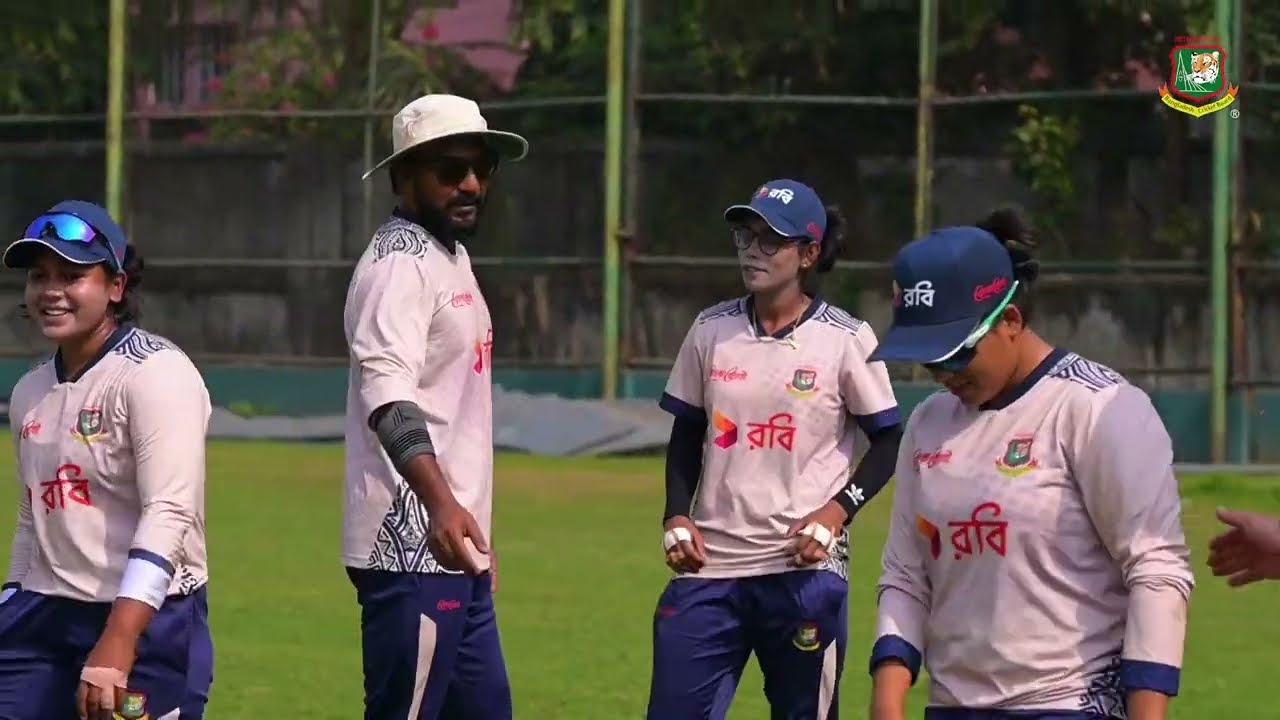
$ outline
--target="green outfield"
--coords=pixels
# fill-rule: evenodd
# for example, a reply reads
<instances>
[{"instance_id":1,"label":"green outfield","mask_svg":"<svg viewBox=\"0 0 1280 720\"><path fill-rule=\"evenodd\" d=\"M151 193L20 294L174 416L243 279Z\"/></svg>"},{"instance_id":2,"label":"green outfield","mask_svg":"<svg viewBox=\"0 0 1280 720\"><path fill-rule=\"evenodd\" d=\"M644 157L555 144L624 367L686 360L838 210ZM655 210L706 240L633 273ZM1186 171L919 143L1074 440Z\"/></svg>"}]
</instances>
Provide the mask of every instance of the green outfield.
<instances>
[{"instance_id":1,"label":"green outfield","mask_svg":"<svg viewBox=\"0 0 1280 720\"><path fill-rule=\"evenodd\" d=\"M498 459L495 540L500 560L499 615L519 719L536 720L593 720L642 717L648 685L651 615L667 573L661 561L657 521L661 502L661 462L656 459L559 460L508 455ZM218 442L210 446L207 518L212 570L211 619L218 656L210 719L288 717L345 720L359 716L361 701L356 605L339 561L342 449L334 446ZM1212 511L1219 503L1280 512L1280 479L1186 478L1184 509L1200 583L1193 600L1182 695L1174 704L1173 718L1229 717L1244 720L1275 718L1274 665L1280 655L1280 584L1231 591L1202 570L1206 543L1216 529ZM851 644L841 695L846 718L864 717L868 683L864 665L873 623L874 581L890 498L881 497L860 517L855 530L850 612ZM767 717L758 672L750 670L730 716L743 720ZM13 514L0 517L0 544L8 545ZM12 499L14 484L6 480L2 497ZM913 716L918 718L922 692L916 691ZM12 468L9 455L2 456L0 467Z\"/></svg>"}]
</instances>

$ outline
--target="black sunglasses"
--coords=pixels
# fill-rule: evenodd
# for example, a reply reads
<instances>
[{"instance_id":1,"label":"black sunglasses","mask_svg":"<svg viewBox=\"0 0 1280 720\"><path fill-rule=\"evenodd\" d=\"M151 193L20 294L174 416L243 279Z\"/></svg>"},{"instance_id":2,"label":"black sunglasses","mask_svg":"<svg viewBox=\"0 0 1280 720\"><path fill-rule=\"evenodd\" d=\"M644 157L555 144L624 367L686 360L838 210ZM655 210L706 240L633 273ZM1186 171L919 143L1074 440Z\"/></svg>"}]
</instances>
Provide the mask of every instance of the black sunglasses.
<instances>
[{"instance_id":1,"label":"black sunglasses","mask_svg":"<svg viewBox=\"0 0 1280 720\"><path fill-rule=\"evenodd\" d=\"M760 234L748 226L736 226L731 229L731 235L735 246L740 250L747 250L755 242L763 255L770 257L774 255L787 245L793 243L798 244L811 241L808 237L792 238L784 237L768 228Z\"/></svg>"},{"instance_id":2,"label":"black sunglasses","mask_svg":"<svg viewBox=\"0 0 1280 720\"><path fill-rule=\"evenodd\" d=\"M449 185L461 184L470 174L474 174L478 181L483 182L487 180L496 172L498 165L496 157L486 155L474 159L449 155L441 155L428 158L424 162L441 183Z\"/></svg>"}]
</instances>

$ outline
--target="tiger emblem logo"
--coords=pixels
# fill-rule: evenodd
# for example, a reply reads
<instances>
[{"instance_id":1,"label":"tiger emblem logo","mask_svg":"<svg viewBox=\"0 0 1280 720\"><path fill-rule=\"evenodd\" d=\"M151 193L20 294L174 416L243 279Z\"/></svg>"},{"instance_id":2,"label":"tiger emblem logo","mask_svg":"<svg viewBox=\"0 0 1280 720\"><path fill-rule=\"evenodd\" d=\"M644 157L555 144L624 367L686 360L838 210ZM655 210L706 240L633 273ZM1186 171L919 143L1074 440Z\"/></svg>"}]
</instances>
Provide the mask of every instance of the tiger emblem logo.
<instances>
[{"instance_id":1,"label":"tiger emblem logo","mask_svg":"<svg viewBox=\"0 0 1280 720\"><path fill-rule=\"evenodd\" d=\"M1191 54L1191 71L1188 75L1188 79L1192 82L1204 85L1210 85L1216 82L1219 76L1220 60L1219 53L1217 50L1209 52Z\"/></svg>"}]
</instances>

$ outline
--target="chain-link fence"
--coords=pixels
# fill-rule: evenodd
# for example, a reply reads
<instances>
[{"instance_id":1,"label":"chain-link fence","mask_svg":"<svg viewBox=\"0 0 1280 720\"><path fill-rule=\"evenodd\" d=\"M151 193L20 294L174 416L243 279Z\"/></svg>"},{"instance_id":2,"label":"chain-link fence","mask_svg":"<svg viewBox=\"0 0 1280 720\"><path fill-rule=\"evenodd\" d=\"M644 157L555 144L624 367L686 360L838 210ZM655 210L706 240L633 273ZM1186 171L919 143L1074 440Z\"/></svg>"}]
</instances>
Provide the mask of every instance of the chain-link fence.
<instances>
[{"instance_id":1,"label":"chain-link fence","mask_svg":"<svg viewBox=\"0 0 1280 720\"><path fill-rule=\"evenodd\" d=\"M314 3L346 14L295 21L288 14L173 27L170 43L147 39L130 55L124 221L147 258L147 323L205 360L247 360L293 365L346 362L339 318L349 270L393 200L383 175L361 183L361 171L389 151L388 118L411 94L442 88L483 98L490 125L527 134L534 150L526 161L501 170L472 253L494 316L497 364L598 370L608 326L618 327L620 371L664 370L698 309L742 292L721 211L773 176L801 177L848 214L852 226L843 262L824 281L824 294L882 329L890 317L887 260L919 228L972 222L1000 203L1022 204L1042 230L1043 272L1036 323L1047 337L1117 368L1147 388L1190 392L1210 388L1216 350L1228 343L1232 388L1262 391L1280 376L1268 349L1280 339L1275 318L1277 178L1268 162L1280 98L1270 82L1272 11L1262 3L1227 0L1138 8L1122 3L817 3L814 10L779 4L612 2L626 30L613 58L623 133L607 135L607 9L599 3L553 12L535 2L459 3L457 10L415 10L415 2ZM14 228L51 202L69 195L102 197L104 116L28 113L0 117L4 226ZM1161 102L1178 37L1212 31L1230 49L1218 70L1240 99L1215 115L1192 117ZM1230 190L1228 293L1212 301L1215 195ZM606 314L607 242L621 244L616 318ZM0 343L7 354L30 355L33 338L15 315ZM1228 168L1215 168L1214 131L1228 117ZM622 201L618 227L606 232L606 198L612 189ZM450 44L450 34L468 33L526 40ZM605 173L610 140L622 159L620 172ZM133 17L130 40L158 22ZM479 7L507 18L496 31ZM16 298L19 280L9 277L4 290ZM1249 31L1229 39L1247 14Z\"/></svg>"}]
</instances>

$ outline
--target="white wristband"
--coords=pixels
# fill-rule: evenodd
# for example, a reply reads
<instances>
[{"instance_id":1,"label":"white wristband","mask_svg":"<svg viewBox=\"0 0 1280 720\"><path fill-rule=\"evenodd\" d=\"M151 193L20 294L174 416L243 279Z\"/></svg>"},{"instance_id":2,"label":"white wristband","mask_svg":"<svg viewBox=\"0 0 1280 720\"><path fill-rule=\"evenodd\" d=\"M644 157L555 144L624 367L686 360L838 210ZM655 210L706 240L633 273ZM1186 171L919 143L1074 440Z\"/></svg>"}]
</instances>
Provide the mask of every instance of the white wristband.
<instances>
[{"instance_id":1,"label":"white wristband","mask_svg":"<svg viewBox=\"0 0 1280 720\"><path fill-rule=\"evenodd\" d=\"M663 547L664 551L669 551L680 542L692 542L692 535L688 529L684 527L677 527L665 532L663 536Z\"/></svg>"},{"instance_id":2,"label":"white wristband","mask_svg":"<svg viewBox=\"0 0 1280 720\"><path fill-rule=\"evenodd\" d=\"M158 610L162 605L168 593L172 578L164 569L152 562L139 558L129 558L121 582L118 597L134 599L144 603Z\"/></svg>"},{"instance_id":3,"label":"white wristband","mask_svg":"<svg viewBox=\"0 0 1280 720\"><path fill-rule=\"evenodd\" d=\"M811 537L822 546L825 550L829 552L835 544L836 539L829 529L822 525L817 523L810 523L801 532L802 535Z\"/></svg>"}]
</instances>

